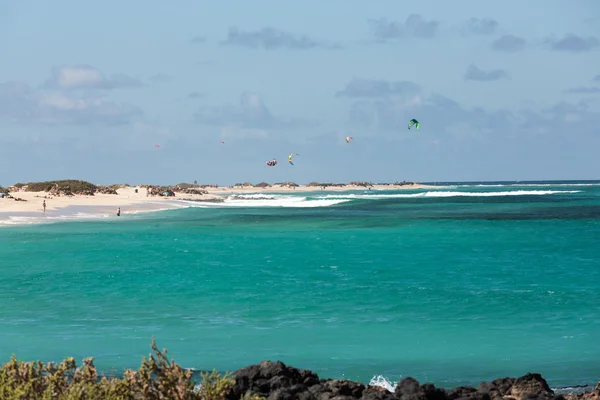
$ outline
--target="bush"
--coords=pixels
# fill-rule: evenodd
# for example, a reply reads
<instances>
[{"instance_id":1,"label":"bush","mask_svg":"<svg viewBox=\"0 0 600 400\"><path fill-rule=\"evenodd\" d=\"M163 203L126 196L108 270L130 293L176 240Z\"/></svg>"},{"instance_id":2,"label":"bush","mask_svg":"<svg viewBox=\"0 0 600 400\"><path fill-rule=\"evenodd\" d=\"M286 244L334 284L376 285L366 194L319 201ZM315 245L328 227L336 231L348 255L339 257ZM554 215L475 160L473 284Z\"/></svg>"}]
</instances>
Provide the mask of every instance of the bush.
<instances>
[{"instance_id":1,"label":"bush","mask_svg":"<svg viewBox=\"0 0 600 400\"><path fill-rule=\"evenodd\" d=\"M180 183L176 185L176 186L183 189L187 189L194 188L198 187L198 184L182 183Z\"/></svg>"},{"instance_id":2,"label":"bush","mask_svg":"<svg viewBox=\"0 0 600 400\"><path fill-rule=\"evenodd\" d=\"M58 194L78 193L83 194L92 194L96 192L97 186L89 182L78 180L59 180L57 181L35 182L31 182L27 184L25 190L28 192L55 192Z\"/></svg>"},{"instance_id":3,"label":"bush","mask_svg":"<svg viewBox=\"0 0 600 400\"><path fill-rule=\"evenodd\" d=\"M97 186L96 191L96 193L105 194L109 194L116 195L118 194L117 190L120 188L115 188L114 185L110 185L112 186Z\"/></svg>"},{"instance_id":4,"label":"bush","mask_svg":"<svg viewBox=\"0 0 600 400\"><path fill-rule=\"evenodd\" d=\"M276 185L283 186L294 187L298 187L299 185L293 182L289 181L287 182L279 182L274 184Z\"/></svg>"},{"instance_id":5,"label":"bush","mask_svg":"<svg viewBox=\"0 0 600 400\"><path fill-rule=\"evenodd\" d=\"M350 185L365 187L369 187L373 185L369 182L352 181L351 183L350 181Z\"/></svg>"},{"instance_id":6,"label":"bush","mask_svg":"<svg viewBox=\"0 0 600 400\"><path fill-rule=\"evenodd\" d=\"M52 363L18 361L14 355L8 363L4 364L0 370L0 399L7 400L27 399L32 400L64 400L87 399L127 400L144 399L157 400L167 399L190 400L222 400L230 393L235 383L228 373L222 376L215 371L201 373L202 383L198 389L192 379L192 371L181 367L173 361L169 361L166 349L160 352L153 337L151 347L155 355L150 354L148 360L144 357L138 371L126 370L121 378L99 378L92 358L83 359L83 366L77 367L74 358L69 358L56 365ZM260 399L253 395L254 400Z\"/></svg>"},{"instance_id":7,"label":"bush","mask_svg":"<svg viewBox=\"0 0 600 400\"><path fill-rule=\"evenodd\" d=\"M343 187L347 185L343 183L333 183L329 182L325 183L315 182L311 182L306 185L309 187L319 187L317 186L326 187Z\"/></svg>"}]
</instances>

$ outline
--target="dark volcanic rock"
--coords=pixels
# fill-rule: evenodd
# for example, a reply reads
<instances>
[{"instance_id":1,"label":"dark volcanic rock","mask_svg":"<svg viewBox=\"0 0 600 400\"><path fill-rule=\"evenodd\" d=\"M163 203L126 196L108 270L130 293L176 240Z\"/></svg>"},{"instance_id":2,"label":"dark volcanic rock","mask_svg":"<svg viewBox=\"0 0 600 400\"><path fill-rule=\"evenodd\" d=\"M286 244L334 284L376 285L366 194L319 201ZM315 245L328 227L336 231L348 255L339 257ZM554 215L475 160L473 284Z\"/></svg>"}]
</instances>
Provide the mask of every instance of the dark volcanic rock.
<instances>
[{"instance_id":1,"label":"dark volcanic rock","mask_svg":"<svg viewBox=\"0 0 600 400\"><path fill-rule=\"evenodd\" d=\"M246 393L259 395L271 399L290 399L295 398L314 399L315 397L309 394L309 387L319 384L320 381L317 374L308 370L304 370L288 367L280 361L274 362L268 361L264 361L257 365L253 365L240 369L233 374L235 385L228 397L229 400L238 399ZM302 397L296 397L302 395Z\"/></svg>"},{"instance_id":2,"label":"dark volcanic rock","mask_svg":"<svg viewBox=\"0 0 600 400\"><path fill-rule=\"evenodd\" d=\"M543 377L539 374L535 373L529 373L516 379L513 384L511 390L510 395L519 399L553 399L554 394Z\"/></svg>"},{"instance_id":3,"label":"dark volcanic rock","mask_svg":"<svg viewBox=\"0 0 600 400\"><path fill-rule=\"evenodd\" d=\"M487 394L493 399L499 399L504 397L502 396L510 395L511 389L515 379L507 377L505 378L498 378L491 382L482 382L479 387L478 391L481 393Z\"/></svg>"},{"instance_id":4,"label":"dark volcanic rock","mask_svg":"<svg viewBox=\"0 0 600 400\"><path fill-rule=\"evenodd\" d=\"M446 391L446 398L449 400L468 399L489 400L490 398L489 394L480 392L476 389L472 387L466 386L460 386Z\"/></svg>"},{"instance_id":5,"label":"dark volcanic rock","mask_svg":"<svg viewBox=\"0 0 600 400\"><path fill-rule=\"evenodd\" d=\"M478 388L464 386L448 389L437 388L431 383L420 384L417 380L411 377L403 378L398 384L393 393L384 388L341 379L320 379L316 373L287 366L281 362L264 361L259 364L242 368L233 374L235 385L227 396L227 400L239 399L246 395L257 395L269 400L281 399L286 400L418 400L531 400L600 400L600 390L570 396L555 395L546 382L540 374L530 373L518 378L500 378L490 382L482 382Z\"/></svg>"},{"instance_id":6,"label":"dark volcanic rock","mask_svg":"<svg viewBox=\"0 0 600 400\"><path fill-rule=\"evenodd\" d=\"M426 400L446 400L447 396L445 390L440 388L436 388L434 384L428 383L421 385L421 392Z\"/></svg>"},{"instance_id":7,"label":"dark volcanic rock","mask_svg":"<svg viewBox=\"0 0 600 400\"><path fill-rule=\"evenodd\" d=\"M406 377L399 382L395 390L395 395L397 399L406 400L446 400L447 396L446 391L443 389L437 388L431 383L420 385L418 381L411 377Z\"/></svg>"},{"instance_id":8,"label":"dark volcanic rock","mask_svg":"<svg viewBox=\"0 0 600 400\"><path fill-rule=\"evenodd\" d=\"M419 382L415 379L411 377L406 377L401 380L398 384L395 390L395 395L397 399L404 400L420 400L425 398L420 396L420 387Z\"/></svg>"},{"instance_id":9,"label":"dark volcanic rock","mask_svg":"<svg viewBox=\"0 0 600 400\"><path fill-rule=\"evenodd\" d=\"M365 389L365 385L364 384L347 380L327 380L318 385L313 386L311 390L317 399L327 400L330 399L356 399L361 398L362 394Z\"/></svg>"},{"instance_id":10,"label":"dark volcanic rock","mask_svg":"<svg viewBox=\"0 0 600 400\"><path fill-rule=\"evenodd\" d=\"M389 391L385 388L377 386L367 386L363 392L361 399L364 400L391 400L396 399L395 395Z\"/></svg>"}]
</instances>

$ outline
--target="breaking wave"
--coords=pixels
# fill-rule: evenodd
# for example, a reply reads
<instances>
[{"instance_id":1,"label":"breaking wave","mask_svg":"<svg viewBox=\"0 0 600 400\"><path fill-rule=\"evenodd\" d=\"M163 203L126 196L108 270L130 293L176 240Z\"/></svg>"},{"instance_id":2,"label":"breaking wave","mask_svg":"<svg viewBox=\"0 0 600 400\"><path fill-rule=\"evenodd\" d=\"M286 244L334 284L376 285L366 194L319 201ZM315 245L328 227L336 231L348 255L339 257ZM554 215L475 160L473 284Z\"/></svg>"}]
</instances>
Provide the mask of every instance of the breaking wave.
<instances>
[{"instance_id":1,"label":"breaking wave","mask_svg":"<svg viewBox=\"0 0 600 400\"><path fill-rule=\"evenodd\" d=\"M566 194L579 193L579 190L515 190L513 191L483 192L451 191L430 191L418 193L402 193L374 194L368 193L360 194L347 193L316 195L285 195L261 193L251 194L237 194L228 196L221 201L200 201L182 200L177 202L180 207L212 208L217 207L272 207L305 208L327 207L349 202L353 200L369 200L403 198L440 198L461 196L468 197L520 196Z\"/></svg>"},{"instance_id":2,"label":"breaking wave","mask_svg":"<svg viewBox=\"0 0 600 400\"><path fill-rule=\"evenodd\" d=\"M358 193L350 193L346 192L317 194L313 193L284 194L264 193L232 194L217 200L205 200L199 201L175 199L163 202L156 202L150 201L146 203L163 206L152 209L140 209L122 213L125 214L143 214L167 210L190 208L260 208L264 207L297 208L316 208L329 207L358 200L401 199L466 197L532 196L558 195L579 193L583 190L518 190L496 191L465 191L443 190L432 190L416 193L383 193L379 191L374 191ZM14 216L0 217L0 226L23 225L58 222L95 220L106 219L114 215L103 212L93 213L76 212L63 215L41 216Z\"/></svg>"},{"instance_id":3,"label":"breaking wave","mask_svg":"<svg viewBox=\"0 0 600 400\"><path fill-rule=\"evenodd\" d=\"M542 195L565 194L579 193L579 190L562 191L544 190L516 190L514 191L482 192L441 191L430 191L419 193L370 194L332 194L315 197L321 199L380 199L403 198L414 198L427 197L431 198L456 197L487 197L510 196Z\"/></svg>"},{"instance_id":4,"label":"breaking wave","mask_svg":"<svg viewBox=\"0 0 600 400\"><path fill-rule=\"evenodd\" d=\"M459 184L455 187L465 188L474 187L508 187L506 188L515 187L596 187L600 186L600 183L559 183L555 184L549 183L517 183L497 184L488 184Z\"/></svg>"},{"instance_id":5,"label":"breaking wave","mask_svg":"<svg viewBox=\"0 0 600 400\"><path fill-rule=\"evenodd\" d=\"M30 216L17 215L17 216L0 216L0 226L28 225L47 224L61 222L80 222L112 219L115 215L113 213L97 212L77 212L58 215ZM171 210L170 206L165 208L147 209L127 211L123 211L121 215L127 215L144 214L153 212Z\"/></svg>"},{"instance_id":6,"label":"breaking wave","mask_svg":"<svg viewBox=\"0 0 600 400\"><path fill-rule=\"evenodd\" d=\"M305 208L326 207L351 201L348 199L322 199L310 198L306 196L291 196L279 195L257 194L245 194L241 195L232 195L227 197L222 201L217 201L213 202L207 201L198 202L187 200L178 201L184 203L191 207L205 208L224 207L274 207L297 208Z\"/></svg>"},{"instance_id":7,"label":"breaking wave","mask_svg":"<svg viewBox=\"0 0 600 400\"><path fill-rule=\"evenodd\" d=\"M86 221L110 218L112 215L104 213L85 213L79 212L73 214L53 216L9 216L4 219L0 219L0 225L27 225L58 222L71 221Z\"/></svg>"},{"instance_id":8,"label":"breaking wave","mask_svg":"<svg viewBox=\"0 0 600 400\"><path fill-rule=\"evenodd\" d=\"M573 386L555 387L551 387L551 390L555 392L556 395L560 394L567 395L579 394L584 393L593 389L593 386L587 385L575 385ZM371 379L368 385L382 387L393 393L395 390L399 382L395 382L387 378L382 375L374 375Z\"/></svg>"}]
</instances>

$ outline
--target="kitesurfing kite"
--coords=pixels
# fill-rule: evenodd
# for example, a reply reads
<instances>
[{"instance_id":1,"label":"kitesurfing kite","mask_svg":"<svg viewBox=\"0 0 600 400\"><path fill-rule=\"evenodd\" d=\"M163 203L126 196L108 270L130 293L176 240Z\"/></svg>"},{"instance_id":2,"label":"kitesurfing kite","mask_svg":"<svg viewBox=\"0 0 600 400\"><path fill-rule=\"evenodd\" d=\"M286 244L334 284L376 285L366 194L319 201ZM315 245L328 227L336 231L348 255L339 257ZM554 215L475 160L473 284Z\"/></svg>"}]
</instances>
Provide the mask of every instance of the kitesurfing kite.
<instances>
[{"instance_id":1,"label":"kitesurfing kite","mask_svg":"<svg viewBox=\"0 0 600 400\"><path fill-rule=\"evenodd\" d=\"M277 161L274 157L273 160L268 161L267 160L266 165L272 167L276 165L277 163Z\"/></svg>"},{"instance_id":2,"label":"kitesurfing kite","mask_svg":"<svg viewBox=\"0 0 600 400\"><path fill-rule=\"evenodd\" d=\"M220 144L225 144L225 142L223 141L221 141Z\"/></svg>"},{"instance_id":3,"label":"kitesurfing kite","mask_svg":"<svg viewBox=\"0 0 600 400\"><path fill-rule=\"evenodd\" d=\"M418 131L420 125L419 121L415 119L411 119L408 124L408 129L410 130L413 125L415 126Z\"/></svg>"},{"instance_id":4,"label":"kitesurfing kite","mask_svg":"<svg viewBox=\"0 0 600 400\"><path fill-rule=\"evenodd\" d=\"M289 164L294 165L292 159L294 155L298 155L297 153L293 153L288 156L288 160Z\"/></svg>"},{"instance_id":5,"label":"kitesurfing kite","mask_svg":"<svg viewBox=\"0 0 600 400\"><path fill-rule=\"evenodd\" d=\"M153 148L157 148L161 147L157 144L153 146L155 147Z\"/></svg>"},{"instance_id":6,"label":"kitesurfing kite","mask_svg":"<svg viewBox=\"0 0 600 400\"><path fill-rule=\"evenodd\" d=\"M347 136L345 139L347 144L349 144L350 140L353 140L353 137L351 136Z\"/></svg>"}]
</instances>

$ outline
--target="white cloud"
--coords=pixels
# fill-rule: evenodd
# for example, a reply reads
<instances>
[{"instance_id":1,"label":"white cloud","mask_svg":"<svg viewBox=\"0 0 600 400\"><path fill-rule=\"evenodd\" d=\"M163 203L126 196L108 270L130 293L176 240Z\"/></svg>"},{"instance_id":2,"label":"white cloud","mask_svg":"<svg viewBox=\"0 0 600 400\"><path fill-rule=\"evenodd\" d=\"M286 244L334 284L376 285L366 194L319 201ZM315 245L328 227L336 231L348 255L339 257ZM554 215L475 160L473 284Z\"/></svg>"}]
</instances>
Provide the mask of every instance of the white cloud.
<instances>
[{"instance_id":1,"label":"white cloud","mask_svg":"<svg viewBox=\"0 0 600 400\"><path fill-rule=\"evenodd\" d=\"M101 71L88 65L64 65L66 66L54 67L51 72L51 77L45 84L46 88L65 89L113 89L129 87L140 87L142 84L139 80L124 74L113 74L109 77L105 76Z\"/></svg>"},{"instance_id":2,"label":"white cloud","mask_svg":"<svg viewBox=\"0 0 600 400\"><path fill-rule=\"evenodd\" d=\"M19 82L9 82L0 84L0 117L6 117L14 121L23 122L34 122L52 125L117 125L126 124L143 113L140 109L130 104L124 103L118 103L102 97L86 95L76 96L58 91L42 92L35 91L25 83Z\"/></svg>"},{"instance_id":3,"label":"white cloud","mask_svg":"<svg viewBox=\"0 0 600 400\"><path fill-rule=\"evenodd\" d=\"M26 123L31 122L52 125L118 125L127 124L144 113L139 108L127 103L119 103L111 100L93 91L85 90L79 93L73 89L110 89L126 86L135 86L139 84L136 80L127 76L116 74L108 78L95 68L88 66L65 66L52 69L51 76L41 88L32 88L28 83L11 81L0 83L0 117L4 117L15 122Z\"/></svg>"},{"instance_id":4,"label":"white cloud","mask_svg":"<svg viewBox=\"0 0 600 400\"><path fill-rule=\"evenodd\" d=\"M66 88L97 86L102 84L105 78L101 72L93 68L79 67L65 67L56 69L55 79L59 86Z\"/></svg>"},{"instance_id":5,"label":"white cloud","mask_svg":"<svg viewBox=\"0 0 600 400\"><path fill-rule=\"evenodd\" d=\"M66 111L71 110L83 110L90 107L101 105L105 100L101 99L77 99L68 97L61 93L48 93L40 96L38 102L41 107L48 107Z\"/></svg>"}]
</instances>

